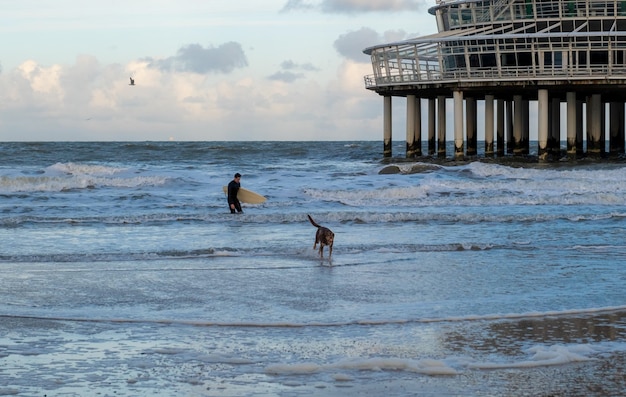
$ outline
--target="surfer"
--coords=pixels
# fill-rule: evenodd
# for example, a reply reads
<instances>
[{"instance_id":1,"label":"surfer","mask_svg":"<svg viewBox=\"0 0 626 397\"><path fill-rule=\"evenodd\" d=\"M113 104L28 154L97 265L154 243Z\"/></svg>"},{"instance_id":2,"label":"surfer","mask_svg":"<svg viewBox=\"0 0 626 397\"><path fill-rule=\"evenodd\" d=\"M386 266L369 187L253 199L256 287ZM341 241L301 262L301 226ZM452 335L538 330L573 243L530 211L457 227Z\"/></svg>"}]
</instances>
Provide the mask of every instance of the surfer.
<instances>
[{"instance_id":1,"label":"surfer","mask_svg":"<svg viewBox=\"0 0 626 397\"><path fill-rule=\"evenodd\" d=\"M238 192L240 187L240 181L241 175L238 173L236 173L233 180L228 184L228 188L227 197L228 202L231 213L236 213L234 212L243 213L240 202L237 197Z\"/></svg>"},{"instance_id":2,"label":"surfer","mask_svg":"<svg viewBox=\"0 0 626 397\"><path fill-rule=\"evenodd\" d=\"M135 85L135 82L133 78L131 76L130 79L130 84L128 85Z\"/></svg>"}]
</instances>

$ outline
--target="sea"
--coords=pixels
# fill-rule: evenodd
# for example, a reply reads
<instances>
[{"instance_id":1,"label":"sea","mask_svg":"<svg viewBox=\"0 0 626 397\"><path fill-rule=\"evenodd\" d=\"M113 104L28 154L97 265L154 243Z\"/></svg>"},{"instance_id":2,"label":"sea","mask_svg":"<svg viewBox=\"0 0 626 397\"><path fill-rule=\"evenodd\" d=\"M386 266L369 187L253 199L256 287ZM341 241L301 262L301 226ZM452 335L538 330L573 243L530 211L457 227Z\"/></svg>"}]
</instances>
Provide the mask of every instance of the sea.
<instances>
[{"instance_id":1,"label":"sea","mask_svg":"<svg viewBox=\"0 0 626 397\"><path fill-rule=\"evenodd\" d=\"M626 389L626 161L619 158L541 162L526 158L404 159L404 142L394 143L394 157L383 159L380 141L320 142L0 142L0 396L582 396L618 396ZM230 214L222 188L239 172L242 186L268 198L263 204L243 204L243 214ZM334 252L314 250L316 229L306 215L335 232Z\"/></svg>"}]
</instances>

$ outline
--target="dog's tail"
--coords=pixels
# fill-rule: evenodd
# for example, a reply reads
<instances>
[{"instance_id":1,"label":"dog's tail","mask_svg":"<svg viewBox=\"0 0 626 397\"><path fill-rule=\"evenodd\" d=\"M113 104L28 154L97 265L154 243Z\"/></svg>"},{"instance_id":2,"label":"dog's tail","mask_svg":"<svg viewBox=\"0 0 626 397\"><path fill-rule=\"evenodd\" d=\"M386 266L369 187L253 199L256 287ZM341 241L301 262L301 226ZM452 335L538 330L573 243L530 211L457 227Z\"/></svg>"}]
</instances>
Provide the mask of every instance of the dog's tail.
<instances>
[{"instance_id":1,"label":"dog's tail","mask_svg":"<svg viewBox=\"0 0 626 397\"><path fill-rule=\"evenodd\" d=\"M318 228L322 227L314 221L311 216L307 214L307 216L310 221L312 225Z\"/></svg>"}]
</instances>

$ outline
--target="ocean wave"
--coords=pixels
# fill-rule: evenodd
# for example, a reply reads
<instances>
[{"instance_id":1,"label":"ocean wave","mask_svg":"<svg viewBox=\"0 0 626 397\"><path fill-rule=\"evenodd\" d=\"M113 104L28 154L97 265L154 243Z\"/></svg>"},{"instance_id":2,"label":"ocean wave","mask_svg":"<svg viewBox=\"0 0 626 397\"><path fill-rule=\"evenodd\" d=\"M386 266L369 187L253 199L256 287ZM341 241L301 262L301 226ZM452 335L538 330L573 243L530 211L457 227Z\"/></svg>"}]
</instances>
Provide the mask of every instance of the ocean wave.
<instances>
[{"instance_id":1,"label":"ocean wave","mask_svg":"<svg viewBox=\"0 0 626 397\"><path fill-rule=\"evenodd\" d=\"M517 180L512 182L502 181L480 181L434 178L416 181L412 184L407 184L412 181L403 181L404 185L378 182L378 186L362 188L356 185L350 188L322 187L307 187L303 189L304 198L316 201L334 202L351 207L384 206L421 208L426 207L476 206L547 205L623 205L626 192L626 182L620 184L608 181L584 184L579 181L523 181Z\"/></svg>"},{"instance_id":2,"label":"ocean wave","mask_svg":"<svg viewBox=\"0 0 626 397\"><path fill-rule=\"evenodd\" d=\"M109 176L128 171L128 168L117 167L94 164L76 163L70 162L68 163L57 163L45 169L45 173L67 175L86 175Z\"/></svg>"},{"instance_id":3,"label":"ocean wave","mask_svg":"<svg viewBox=\"0 0 626 397\"><path fill-rule=\"evenodd\" d=\"M318 217L327 226L338 230L351 224L362 225L417 223L439 222L455 224L501 223L507 224L544 222L549 221L564 221L576 223L594 221L623 220L626 216L626 212L616 211L608 213L587 213L571 214L567 211L558 213L551 211L519 214L513 213L481 212L478 208L475 212L447 213L427 211L421 212L377 212L357 211L333 212L313 211L309 212L317 221ZM200 212L177 212L172 208L166 212L155 212L142 214L108 215L97 216L90 214L81 215L77 208L75 217L61 216L38 216L27 214L16 214L0 218L0 228L13 228L31 224L68 225L147 225L185 222L194 223L204 223L208 225L221 224L230 224L234 219L231 214L225 212L221 203L213 207L199 207ZM305 213L278 213L272 212L254 213L248 212L237 216L236 221L240 224L287 225L300 223L309 226Z\"/></svg>"},{"instance_id":4,"label":"ocean wave","mask_svg":"<svg viewBox=\"0 0 626 397\"><path fill-rule=\"evenodd\" d=\"M306 191L316 198L342 202L346 205L367 205L369 200L373 204L422 207L427 206L474 205L612 205L623 204L626 193L626 177L623 166L578 168L513 167L508 165L474 162L461 166L434 166L427 163L418 163L394 165L397 171L406 175L388 177L380 182L380 186L367 190L354 188L342 190L322 189ZM412 174L421 173L417 176Z\"/></svg>"},{"instance_id":5,"label":"ocean wave","mask_svg":"<svg viewBox=\"0 0 626 397\"><path fill-rule=\"evenodd\" d=\"M197 259L208 258L214 256L229 256L238 255L236 249L225 247L223 248L210 248L190 250L167 250L155 252L123 252L79 253L56 253L52 254L46 253L37 254L37 253L17 255L0 255L0 262L21 263L85 263L108 262L115 262L160 261L170 259Z\"/></svg>"},{"instance_id":6,"label":"ocean wave","mask_svg":"<svg viewBox=\"0 0 626 397\"><path fill-rule=\"evenodd\" d=\"M434 376L452 376L462 374L464 369L479 370L537 368L562 365L593 360L598 356L613 352L623 352L626 348L622 343L603 344L595 343L573 343L566 345L535 346L524 350L522 356L510 358L506 361L481 361L470 358L449 357L440 359L414 359L399 357L358 357L325 363L305 362L271 364L265 367L265 372L270 375L277 376L300 376L326 372L335 373L340 370L375 371L401 371ZM336 380L347 381L353 380L350 375L335 375Z\"/></svg>"},{"instance_id":7,"label":"ocean wave","mask_svg":"<svg viewBox=\"0 0 626 397\"><path fill-rule=\"evenodd\" d=\"M289 258L306 257L307 253L303 252L302 247L282 247L279 253L271 247L262 248L210 247L206 248L183 250L169 249L158 251L135 252L130 251L87 253L70 252L66 253L54 253L4 254L0 254L0 262L13 263L78 263L160 261L172 259L179 260L193 260L232 256L243 257L285 257ZM491 244L454 243L448 244L432 245L424 244L380 245L372 244L355 246L343 245L340 250L344 258L333 266L337 267L354 265L349 258L354 255L360 255L365 252L386 253L446 252L455 251L483 251L493 249ZM363 265L368 263L360 261L355 265ZM317 258L311 250L309 256Z\"/></svg>"},{"instance_id":8,"label":"ocean wave","mask_svg":"<svg viewBox=\"0 0 626 397\"><path fill-rule=\"evenodd\" d=\"M77 190L103 188L134 188L146 186L161 186L167 184L170 178L163 176L134 176L126 177L100 176L80 173L82 174L71 174L64 176L54 176L50 175L38 176L0 176L0 193L5 194L27 192L63 192Z\"/></svg>"},{"instance_id":9,"label":"ocean wave","mask_svg":"<svg viewBox=\"0 0 626 397\"><path fill-rule=\"evenodd\" d=\"M404 371L424 374L429 375L457 375L458 371L446 364L440 360L425 359L419 360L400 358L393 358L379 357L377 358L355 358L327 364L306 363L274 364L265 367L265 373L272 375L307 375L315 373L342 370L375 371ZM344 377L343 380L352 380L348 377Z\"/></svg>"},{"instance_id":10,"label":"ocean wave","mask_svg":"<svg viewBox=\"0 0 626 397\"><path fill-rule=\"evenodd\" d=\"M437 317L386 319L357 319L331 322L319 321L300 322L286 321L267 322L257 321L252 322L240 321L221 321L178 319L122 318L102 318L23 314L0 314L0 318L23 318L56 321L68 321L102 323L138 323L173 324L203 327L229 327L252 328L313 328L359 326L380 326L410 324L461 323L488 322L496 322L541 319L566 319L583 317L590 318L611 314L626 316L626 305L614 306L596 307L538 312L496 313L492 314Z\"/></svg>"}]
</instances>

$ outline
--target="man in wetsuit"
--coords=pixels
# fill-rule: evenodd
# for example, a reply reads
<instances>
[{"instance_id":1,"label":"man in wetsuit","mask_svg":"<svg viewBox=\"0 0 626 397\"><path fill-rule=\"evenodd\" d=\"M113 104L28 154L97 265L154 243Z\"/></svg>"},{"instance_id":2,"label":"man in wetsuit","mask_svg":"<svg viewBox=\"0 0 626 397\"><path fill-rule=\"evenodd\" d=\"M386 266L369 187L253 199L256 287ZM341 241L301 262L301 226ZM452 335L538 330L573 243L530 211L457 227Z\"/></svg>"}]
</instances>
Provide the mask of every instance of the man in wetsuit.
<instances>
[{"instance_id":1,"label":"man in wetsuit","mask_svg":"<svg viewBox=\"0 0 626 397\"><path fill-rule=\"evenodd\" d=\"M228 198L227 198L229 206L231 213L236 213L234 212L243 213L239 200L237 198L237 194L240 187L240 181L241 175L238 173L236 173L233 180L228 184Z\"/></svg>"}]
</instances>

